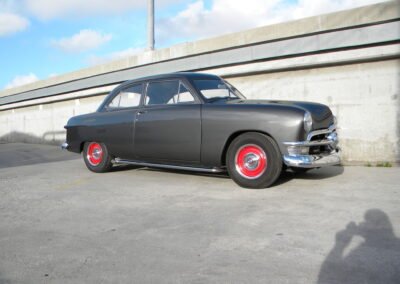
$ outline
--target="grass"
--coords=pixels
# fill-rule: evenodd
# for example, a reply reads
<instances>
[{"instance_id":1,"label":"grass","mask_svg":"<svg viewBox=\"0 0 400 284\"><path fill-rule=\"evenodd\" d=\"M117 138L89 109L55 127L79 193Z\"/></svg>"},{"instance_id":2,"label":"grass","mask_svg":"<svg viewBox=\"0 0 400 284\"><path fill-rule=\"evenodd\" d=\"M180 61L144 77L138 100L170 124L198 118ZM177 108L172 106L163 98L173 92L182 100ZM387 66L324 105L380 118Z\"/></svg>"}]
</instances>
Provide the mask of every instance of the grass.
<instances>
[{"instance_id":1,"label":"grass","mask_svg":"<svg viewBox=\"0 0 400 284\"><path fill-rule=\"evenodd\" d=\"M379 162L375 164L375 167L384 167L388 168L392 167L392 164L389 162ZM365 165L365 167L373 167L374 165L372 163L368 162Z\"/></svg>"},{"instance_id":2,"label":"grass","mask_svg":"<svg viewBox=\"0 0 400 284\"><path fill-rule=\"evenodd\" d=\"M392 164L389 162L380 162L376 164L376 167L392 167Z\"/></svg>"}]
</instances>

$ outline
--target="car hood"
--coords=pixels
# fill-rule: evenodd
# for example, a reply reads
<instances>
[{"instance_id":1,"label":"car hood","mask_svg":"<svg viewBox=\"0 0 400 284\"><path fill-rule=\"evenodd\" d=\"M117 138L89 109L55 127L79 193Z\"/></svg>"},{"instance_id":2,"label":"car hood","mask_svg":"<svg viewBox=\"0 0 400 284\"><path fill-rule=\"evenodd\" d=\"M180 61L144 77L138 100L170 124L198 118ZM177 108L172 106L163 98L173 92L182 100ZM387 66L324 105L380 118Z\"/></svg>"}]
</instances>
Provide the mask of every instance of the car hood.
<instances>
[{"instance_id":1,"label":"car hood","mask_svg":"<svg viewBox=\"0 0 400 284\"><path fill-rule=\"evenodd\" d=\"M244 104L249 105L247 104L268 105L280 105L291 106L302 109L309 112L313 119L314 129L329 127L333 122L333 116L331 111L329 107L323 104L311 102L297 101L291 101L269 100L245 100L241 99L239 100L232 100L225 102L228 104Z\"/></svg>"}]
</instances>

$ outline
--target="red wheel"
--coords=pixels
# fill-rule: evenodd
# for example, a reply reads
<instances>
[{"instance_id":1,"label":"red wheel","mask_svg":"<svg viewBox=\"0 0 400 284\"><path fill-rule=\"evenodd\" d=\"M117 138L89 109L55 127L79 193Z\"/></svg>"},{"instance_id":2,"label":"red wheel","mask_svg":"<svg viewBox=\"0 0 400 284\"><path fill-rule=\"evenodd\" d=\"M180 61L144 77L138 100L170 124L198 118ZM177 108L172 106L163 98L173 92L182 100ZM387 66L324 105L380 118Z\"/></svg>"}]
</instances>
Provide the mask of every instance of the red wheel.
<instances>
[{"instance_id":1,"label":"red wheel","mask_svg":"<svg viewBox=\"0 0 400 284\"><path fill-rule=\"evenodd\" d=\"M103 158L103 152L102 148L100 144L95 142L93 142L89 144L87 151L87 159L89 163L93 166L97 166L102 162Z\"/></svg>"},{"instance_id":2,"label":"red wheel","mask_svg":"<svg viewBox=\"0 0 400 284\"><path fill-rule=\"evenodd\" d=\"M83 153L83 158L86 165L88 169L94 172L105 172L109 171L112 167L112 157L109 153L105 144L97 142L86 142L84 146Z\"/></svg>"},{"instance_id":3,"label":"red wheel","mask_svg":"<svg viewBox=\"0 0 400 284\"><path fill-rule=\"evenodd\" d=\"M226 157L226 164L228 172L232 179L240 186L248 188L264 188L272 185L280 175L282 168L282 156L276 142L270 137L262 133L250 132L242 134L234 139L229 146Z\"/></svg>"},{"instance_id":4,"label":"red wheel","mask_svg":"<svg viewBox=\"0 0 400 284\"><path fill-rule=\"evenodd\" d=\"M240 147L236 153L235 158L235 165L236 169L241 176L248 179L255 179L261 176L266 170L268 166L267 160L267 156L264 150L260 147L254 144L248 144Z\"/></svg>"}]
</instances>

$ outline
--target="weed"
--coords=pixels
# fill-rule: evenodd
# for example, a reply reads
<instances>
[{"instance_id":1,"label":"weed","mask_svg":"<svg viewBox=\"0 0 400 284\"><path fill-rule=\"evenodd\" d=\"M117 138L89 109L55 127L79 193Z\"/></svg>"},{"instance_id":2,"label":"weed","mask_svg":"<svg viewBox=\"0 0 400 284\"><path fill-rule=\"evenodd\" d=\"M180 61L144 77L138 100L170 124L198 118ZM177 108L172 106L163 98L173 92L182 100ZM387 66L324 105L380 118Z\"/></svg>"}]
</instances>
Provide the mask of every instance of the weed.
<instances>
[{"instance_id":1,"label":"weed","mask_svg":"<svg viewBox=\"0 0 400 284\"><path fill-rule=\"evenodd\" d=\"M392 167L392 164L389 162L380 162L376 164L376 167L388 167L386 168L391 167Z\"/></svg>"}]
</instances>

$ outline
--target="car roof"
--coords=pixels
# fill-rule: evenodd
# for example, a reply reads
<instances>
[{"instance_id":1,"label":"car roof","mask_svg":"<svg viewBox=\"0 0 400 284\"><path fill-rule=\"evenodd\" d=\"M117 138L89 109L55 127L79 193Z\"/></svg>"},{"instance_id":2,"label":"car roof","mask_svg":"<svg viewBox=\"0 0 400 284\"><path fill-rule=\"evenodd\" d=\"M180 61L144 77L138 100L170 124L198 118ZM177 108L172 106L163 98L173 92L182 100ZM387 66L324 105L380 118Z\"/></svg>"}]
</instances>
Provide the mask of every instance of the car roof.
<instances>
[{"instance_id":1,"label":"car roof","mask_svg":"<svg viewBox=\"0 0 400 284\"><path fill-rule=\"evenodd\" d=\"M178 78L197 79L219 79L221 78L216 75L204 73L188 72L177 72L173 73L168 73L149 76L135 79L126 81L122 83L119 87L122 87L129 84L139 82L150 80L164 79L173 78Z\"/></svg>"}]
</instances>

